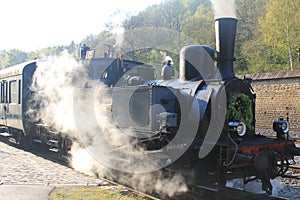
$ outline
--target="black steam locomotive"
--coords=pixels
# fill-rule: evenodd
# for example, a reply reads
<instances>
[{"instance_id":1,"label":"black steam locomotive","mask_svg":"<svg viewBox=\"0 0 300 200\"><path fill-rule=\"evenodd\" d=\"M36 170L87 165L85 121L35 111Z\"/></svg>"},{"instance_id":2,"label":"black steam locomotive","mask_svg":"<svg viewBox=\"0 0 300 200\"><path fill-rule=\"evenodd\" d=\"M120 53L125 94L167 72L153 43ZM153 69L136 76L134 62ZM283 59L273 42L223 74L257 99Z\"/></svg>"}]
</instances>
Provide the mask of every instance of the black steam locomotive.
<instances>
[{"instance_id":1,"label":"black steam locomotive","mask_svg":"<svg viewBox=\"0 0 300 200\"><path fill-rule=\"evenodd\" d=\"M233 70L235 38L237 19L231 18L221 18L215 20L217 45L216 50L217 54L215 57L215 51L212 47L198 45L186 46L180 51L180 66L179 79L162 81L162 80L149 81L137 88L125 88L115 89L115 94L112 98L112 112L115 120L120 128L132 127L143 146L149 151L162 150L167 157L165 169L178 172L184 175L190 187L194 190L203 189L220 190L226 186L226 181L232 179L243 178L244 183L260 178L262 182L262 189L268 193L272 193L272 185L270 180L285 173L289 166L289 160L300 153L293 141L289 140L289 122L281 118L274 121L273 127L277 134L277 139L255 134L255 95L251 86L251 80L246 78L241 79L236 77ZM218 62L215 68L214 61Z\"/></svg>"},{"instance_id":2,"label":"black steam locomotive","mask_svg":"<svg viewBox=\"0 0 300 200\"><path fill-rule=\"evenodd\" d=\"M138 69L136 75L147 74L142 83L138 81L139 87L126 84L121 87L114 87L111 96L111 116L119 129L130 128L134 134L133 138L136 145L149 152L162 152L165 158L160 167L169 172L180 172L185 178L189 186L194 190L200 189L219 190L226 187L226 181L232 179L243 178L245 182L258 178L262 180L262 189L269 193L273 192L270 180L285 173L288 169L290 160L296 155L300 155L300 151L288 137L289 127L288 122L282 119L275 120L273 126L278 138L269 138L255 133L255 95L251 86L251 80L246 78L242 79L236 77L233 69L235 37L237 20L233 18L221 18L216 20L216 57L214 49L208 46L194 45L184 47L180 53L180 66L179 79L167 80L152 80L148 75L154 71L151 67L146 69L146 74L143 69L140 74ZM1 104L0 111L2 118L2 135L13 137L20 143L27 147L31 144L33 139L45 140L44 142L59 149L64 149L66 145L64 137L53 138L50 132L37 132L44 127L28 119L27 113L32 95L30 87L36 66L36 62L30 62L0 71L1 91ZM131 69L142 63L121 60L117 60L105 71L100 71L97 78L111 87L115 86L118 79L125 73L124 65ZM97 60L90 61L89 65L93 67Z\"/></svg>"}]
</instances>

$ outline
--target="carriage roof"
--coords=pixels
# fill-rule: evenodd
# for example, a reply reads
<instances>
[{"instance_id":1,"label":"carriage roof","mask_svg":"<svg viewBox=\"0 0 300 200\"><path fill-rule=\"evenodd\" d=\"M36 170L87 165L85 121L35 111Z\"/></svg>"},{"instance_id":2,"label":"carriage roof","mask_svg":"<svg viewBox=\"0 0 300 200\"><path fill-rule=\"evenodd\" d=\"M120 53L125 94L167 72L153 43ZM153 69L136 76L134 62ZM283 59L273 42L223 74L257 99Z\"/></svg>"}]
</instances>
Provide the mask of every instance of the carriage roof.
<instances>
[{"instance_id":1,"label":"carriage roof","mask_svg":"<svg viewBox=\"0 0 300 200\"><path fill-rule=\"evenodd\" d=\"M1 79L4 78L10 77L18 75L21 75L26 67L32 64L36 63L36 61L34 60L30 61L29 61L21 63L20 64L9 67L2 70L0 70L0 77Z\"/></svg>"}]
</instances>

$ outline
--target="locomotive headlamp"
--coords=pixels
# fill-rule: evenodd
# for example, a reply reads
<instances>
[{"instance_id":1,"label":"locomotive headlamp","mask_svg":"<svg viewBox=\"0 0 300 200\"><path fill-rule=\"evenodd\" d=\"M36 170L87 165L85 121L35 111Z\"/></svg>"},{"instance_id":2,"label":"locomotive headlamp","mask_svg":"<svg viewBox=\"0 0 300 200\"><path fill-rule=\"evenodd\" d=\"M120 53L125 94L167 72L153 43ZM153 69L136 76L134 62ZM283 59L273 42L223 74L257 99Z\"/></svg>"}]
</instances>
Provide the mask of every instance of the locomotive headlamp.
<instances>
[{"instance_id":1,"label":"locomotive headlamp","mask_svg":"<svg viewBox=\"0 0 300 200\"><path fill-rule=\"evenodd\" d=\"M232 133L236 134L241 137L245 135L246 133L246 126L244 122L229 122L228 124L229 132Z\"/></svg>"},{"instance_id":2,"label":"locomotive headlamp","mask_svg":"<svg viewBox=\"0 0 300 200\"><path fill-rule=\"evenodd\" d=\"M276 120L274 120L273 125L273 129L275 132L285 134L289 132L289 126L290 128L289 122L285 120L282 117Z\"/></svg>"}]
</instances>

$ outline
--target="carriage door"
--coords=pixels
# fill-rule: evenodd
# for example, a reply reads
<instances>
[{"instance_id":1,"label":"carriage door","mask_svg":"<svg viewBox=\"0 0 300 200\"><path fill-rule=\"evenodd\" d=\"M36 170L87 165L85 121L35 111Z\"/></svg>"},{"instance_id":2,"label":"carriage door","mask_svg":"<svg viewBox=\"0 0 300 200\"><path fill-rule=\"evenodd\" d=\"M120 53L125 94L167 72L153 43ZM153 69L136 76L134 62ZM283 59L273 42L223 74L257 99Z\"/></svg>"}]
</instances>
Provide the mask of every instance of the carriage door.
<instances>
[{"instance_id":1,"label":"carriage door","mask_svg":"<svg viewBox=\"0 0 300 200\"><path fill-rule=\"evenodd\" d=\"M1 83L1 111L0 115L1 119L1 124L3 125L7 125L7 120L6 113L8 112L7 108L8 110L7 93L8 95L7 91L8 87L7 89L7 81L3 80Z\"/></svg>"}]
</instances>

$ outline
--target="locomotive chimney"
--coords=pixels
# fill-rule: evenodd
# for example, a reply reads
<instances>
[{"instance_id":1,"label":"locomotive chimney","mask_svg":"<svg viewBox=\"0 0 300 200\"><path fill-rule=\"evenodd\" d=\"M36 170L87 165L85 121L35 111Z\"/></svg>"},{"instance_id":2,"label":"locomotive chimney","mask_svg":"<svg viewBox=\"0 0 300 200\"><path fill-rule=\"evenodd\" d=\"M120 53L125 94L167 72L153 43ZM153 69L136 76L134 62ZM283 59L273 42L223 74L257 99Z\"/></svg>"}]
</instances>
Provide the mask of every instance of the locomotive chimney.
<instances>
[{"instance_id":1,"label":"locomotive chimney","mask_svg":"<svg viewBox=\"0 0 300 200\"><path fill-rule=\"evenodd\" d=\"M233 61L235 60L234 55L235 40L236 32L237 19L235 18L219 18L215 20L215 22L216 42L217 60L217 66L223 80L225 80L236 77L233 68Z\"/></svg>"}]
</instances>

